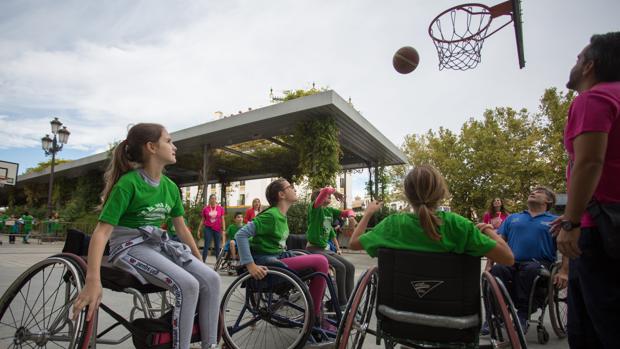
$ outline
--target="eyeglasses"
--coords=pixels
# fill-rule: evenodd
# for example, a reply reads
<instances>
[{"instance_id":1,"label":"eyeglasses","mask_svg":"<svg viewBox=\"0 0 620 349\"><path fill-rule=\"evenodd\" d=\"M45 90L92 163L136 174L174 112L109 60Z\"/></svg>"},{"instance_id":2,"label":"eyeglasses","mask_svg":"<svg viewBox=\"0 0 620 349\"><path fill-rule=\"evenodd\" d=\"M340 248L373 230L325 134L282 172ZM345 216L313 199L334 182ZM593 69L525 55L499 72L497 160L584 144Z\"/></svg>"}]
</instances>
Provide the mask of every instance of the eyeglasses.
<instances>
[{"instance_id":1,"label":"eyeglasses","mask_svg":"<svg viewBox=\"0 0 620 349\"><path fill-rule=\"evenodd\" d=\"M290 188L294 191L296 191L295 187L291 184L289 184L289 185L283 188L282 190L283 192Z\"/></svg>"}]
</instances>

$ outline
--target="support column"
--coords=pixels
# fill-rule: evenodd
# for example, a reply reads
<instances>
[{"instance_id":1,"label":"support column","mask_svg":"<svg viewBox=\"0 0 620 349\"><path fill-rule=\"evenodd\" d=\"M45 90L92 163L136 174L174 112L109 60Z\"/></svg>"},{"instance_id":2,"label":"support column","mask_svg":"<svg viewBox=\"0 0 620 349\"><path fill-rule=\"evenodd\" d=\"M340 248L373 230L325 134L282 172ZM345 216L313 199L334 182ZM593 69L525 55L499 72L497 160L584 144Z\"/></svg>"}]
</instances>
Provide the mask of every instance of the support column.
<instances>
[{"instance_id":1,"label":"support column","mask_svg":"<svg viewBox=\"0 0 620 349\"><path fill-rule=\"evenodd\" d=\"M383 199L379 197L379 179L378 181L379 173L379 169L377 164L375 164L374 173L375 171L374 177L374 181L375 189L374 191L376 199Z\"/></svg>"},{"instance_id":2,"label":"support column","mask_svg":"<svg viewBox=\"0 0 620 349\"><path fill-rule=\"evenodd\" d=\"M203 197L203 204L206 206L208 203L208 196L209 198L208 189L208 178L209 164L211 156L211 152L212 152L210 144L206 144L203 148L203 160L202 175Z\"/></svg>"},{"instance_id":3,"label":"support column","mask_svg":"<svg viewBox=\"0 0 620 349\"><path fill-rule=\"evenodd\" d=\"M225 178L220 181L221 182L220 199L220 205L224 208L224 212L228 211L227 210L227 199L226 192L227 192L226 188L228 184Z\"/></svg>"}]
</instances>

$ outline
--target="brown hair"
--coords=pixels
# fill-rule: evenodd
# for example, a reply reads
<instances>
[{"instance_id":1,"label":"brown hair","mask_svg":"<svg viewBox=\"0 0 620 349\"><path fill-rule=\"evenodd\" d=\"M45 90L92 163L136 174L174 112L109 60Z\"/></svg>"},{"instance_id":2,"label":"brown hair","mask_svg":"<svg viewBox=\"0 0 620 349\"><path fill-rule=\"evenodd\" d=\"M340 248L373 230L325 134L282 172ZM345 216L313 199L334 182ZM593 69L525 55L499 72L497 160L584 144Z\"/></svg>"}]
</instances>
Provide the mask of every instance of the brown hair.
<instances>
[{"instance_id":1,"label":"brown hair","mask_svg":"<svg viewBox=\"0 0 620 349\"><path fill-rule=\"evenodd\" d=\"M158 142L164 129L163 125L152 123L140 123L131 127L128 132L126 139L119 143L115 148L113 152L112 157L104 174L104 179L105 185L101 195L101 204L99 207L100 210L106 202L113 187L122 175L136 168L136 164L144 164L143 153L143 146L149 142Z\"/></svg>"},{"instance_id":2,"label":"brown hair","mask_svg":"<svg viewBox=\"0 0 620 349\"><path fill-rule=\"evenodd\" d=\"M504 200L501 198L497 197L493 197L490 202L489 205L487 212L492 215L496 213L495 210L494 203L495 199L499 199L501 203L501 205L499 211L500 212L505 215L509 214L508 213L504 206Z\"/></svg>"},{"instance_id":3,"label":"brown hair","mask_svg":"<svg viewBox=\"0 0 620 349\"><path fill-rule=\"evenodd\" d=\"M438 207L441 200L445 199L448 195L447 185L442 175L433 167L429 165L417 165L406 176L404 182L405 195L420 218L420 223L425 233L433 240L438 240L438 228L442 223L439 217L436 216L434 212Z\"/></svg>"},{"instance_id":4,"label":"brown hair","mask_svg":"<svg viewBox=\"0 0 620 349\"><path fill-rule=\"evenodd\" d=\"M266 189L265 196L271 208L277 205L279 201L278 193L284 190L284 184L287 180L283 178L278 178L269 184Z\"/></svg>"}]
</instances>

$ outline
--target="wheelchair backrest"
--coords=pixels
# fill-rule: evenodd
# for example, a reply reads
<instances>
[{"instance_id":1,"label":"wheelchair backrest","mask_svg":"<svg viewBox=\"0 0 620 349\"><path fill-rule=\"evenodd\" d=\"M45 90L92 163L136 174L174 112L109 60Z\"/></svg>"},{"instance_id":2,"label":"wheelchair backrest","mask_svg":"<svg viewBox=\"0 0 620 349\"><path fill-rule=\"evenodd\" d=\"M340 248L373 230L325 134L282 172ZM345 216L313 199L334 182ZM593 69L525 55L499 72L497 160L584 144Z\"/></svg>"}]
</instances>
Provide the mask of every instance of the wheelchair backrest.
<instances>
[{"instance_id":1,"label":"wheelchair backrest","mask_svg":"<svg viewBox=\"0 0 620 349\"><path fill-rule=\"evenodd\" d=\"M88 252L88 249L91 237L83 232L77 229L69 228L67 231L65 243L62 252L65 253L72 253L79 256L87 256ZM104 256L109 255L109 242L105 246Z\"/></svg>"},{"instance_id":2,"label":"wheelchair backrest","mask_svg":"<svg viewBox=\"0 0 620 349\"><path fill-rule=\"evenodd\" d=\"M480 313L480 258L462 254L440 253L433 253L402 250L379 249L378 262L380 280L378 288L378 304L382 304L398 310L422 313L432 315L455 316L462 316Z\"/></svg>"}]
</instances>

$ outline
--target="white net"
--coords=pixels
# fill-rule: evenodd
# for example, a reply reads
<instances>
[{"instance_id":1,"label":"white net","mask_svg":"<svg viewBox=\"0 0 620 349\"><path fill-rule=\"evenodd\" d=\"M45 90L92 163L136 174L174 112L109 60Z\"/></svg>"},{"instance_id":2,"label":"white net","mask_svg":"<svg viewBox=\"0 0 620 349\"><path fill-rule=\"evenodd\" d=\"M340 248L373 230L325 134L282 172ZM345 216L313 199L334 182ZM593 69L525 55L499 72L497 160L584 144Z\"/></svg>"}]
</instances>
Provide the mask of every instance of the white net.
<instances>
[{"instance_id":1,"label":"white net","mask_svg":"<svg viewBox=\"0 0 620 349\"><path fill-rule=\"evenodd\" d=\"M439 61L439 69L468 70L476 67L481 61L481 50L492 20L490 9L484 5L476 4L469 4L452 8L442 13L433 21L429 27L429 33L437 49Z\"/></svg>"}]
</instances>

